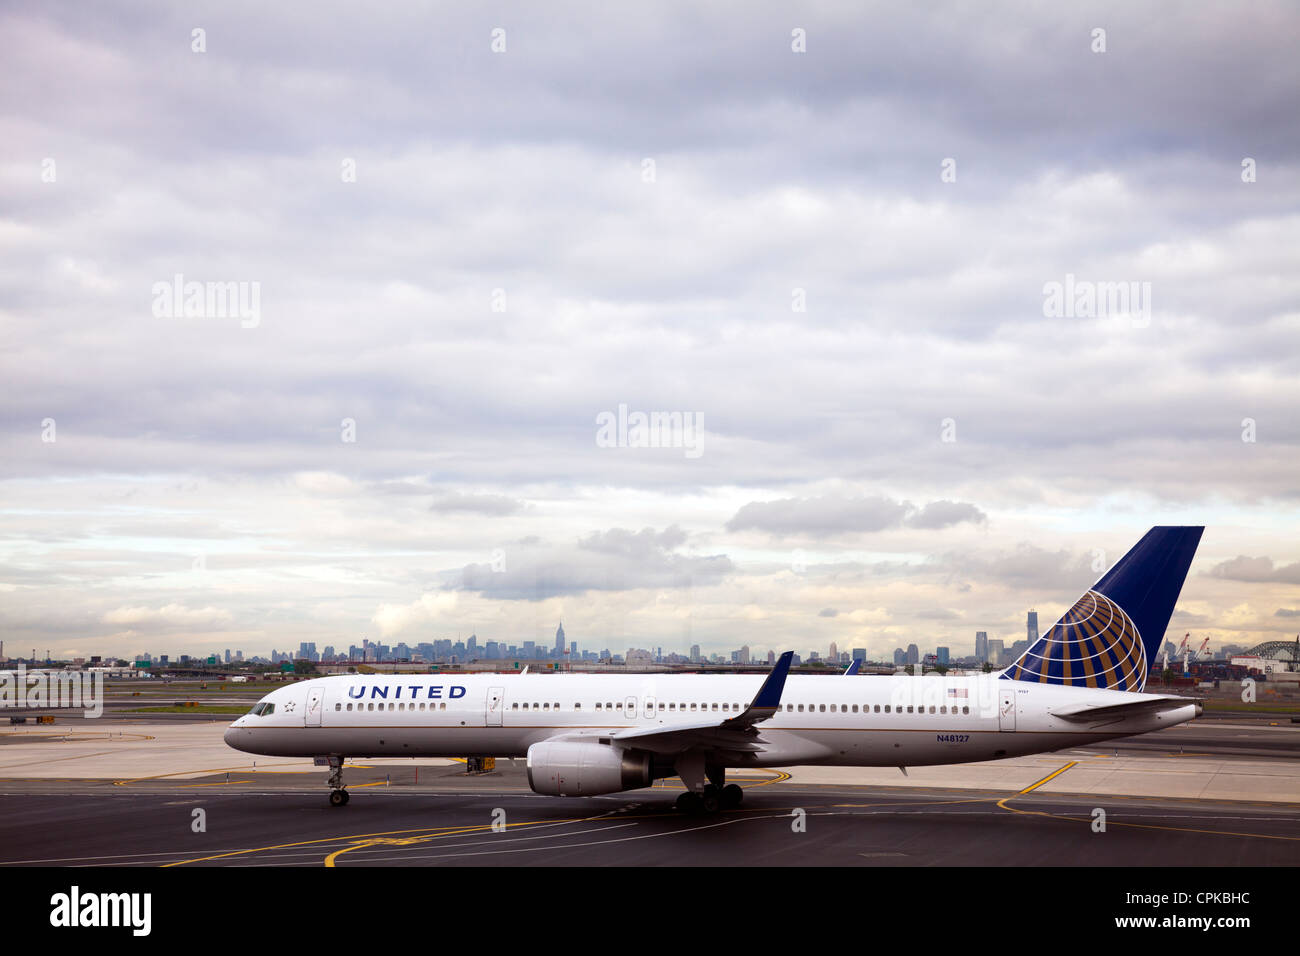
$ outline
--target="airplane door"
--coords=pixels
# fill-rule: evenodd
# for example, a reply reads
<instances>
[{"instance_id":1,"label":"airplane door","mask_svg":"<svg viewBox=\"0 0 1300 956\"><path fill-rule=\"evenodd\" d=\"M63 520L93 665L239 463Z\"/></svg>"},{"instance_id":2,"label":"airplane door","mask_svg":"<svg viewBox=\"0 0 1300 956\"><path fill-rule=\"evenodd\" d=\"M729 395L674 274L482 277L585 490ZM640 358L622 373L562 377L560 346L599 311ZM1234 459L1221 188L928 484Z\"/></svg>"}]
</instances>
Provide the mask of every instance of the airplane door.
<instances>
[{"instance_id":1,"label":"airplane door","mask_svg":"<svg viewBox=\"0 0 1300 956\"><path fill-rule=\"evenodd\" d=\"M504 689L499 687L489 688L486 702L485 721L485 726L503 726L503 713Z\"/></svg>"},{"instance_id":2,"label":"airplane door","mask_svg":"<svg viewBox=\"0 0 1300 956\"><path fill-rule=\"evenodd\" d=\"M654 696L650 696L645 698L644 707L644 717L648 719L654 718L656 704Z\"/></svg>"},{"instance_id":3,"label":"airplane door","mask_svg":"<svg viewBox=\"0 0 1300 956\"><path fill-rule=\"evenodd\" d=\"M624 712L625 717L631 719L636 719L637 715L637 698L634 696L630 696L625 699Z\"/></svg>"},{"instance_id":4,"label":"airplane door","mask_svg":"<svg viewBox=\"0 0 1300 956\"><path fill-rule=\"evenodd\" d=\"M320 727L322 722L323 700L323 687L317 686L309 689L304 716L304 726L311 727Z\"/></svg>"},{"instance_id":5,"label":"airplane door","mask_svg":"<svg viewBox=\"0 0 1300 956\"><path fill-rule=\"evenodd\" d=\"M1016 731L1016 706L1014 690L1000 690L999 695L999 731Z\"/></svg>"}]
</instances>

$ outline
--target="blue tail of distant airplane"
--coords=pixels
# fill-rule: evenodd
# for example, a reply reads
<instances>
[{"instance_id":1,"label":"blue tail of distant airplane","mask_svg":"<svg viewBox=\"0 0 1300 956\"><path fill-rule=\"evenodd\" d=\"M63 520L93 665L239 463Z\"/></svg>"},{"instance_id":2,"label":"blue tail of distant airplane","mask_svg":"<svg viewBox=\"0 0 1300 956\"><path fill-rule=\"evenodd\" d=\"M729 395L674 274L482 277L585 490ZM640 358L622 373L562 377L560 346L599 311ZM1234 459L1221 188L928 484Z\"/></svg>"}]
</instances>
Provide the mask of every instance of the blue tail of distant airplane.
<instances>
[{"instance_id":1,"label":"blue tail of distant airplane","mask_svg":"<svg viewBox=\"0 0 1300 956\"><path fill-rule=\"evenodd\" d=\"M1011 666L999 675L1004 679L1141 692L1159 649L1204 527L1154 527Z\"/></svg>"}]
</instances>

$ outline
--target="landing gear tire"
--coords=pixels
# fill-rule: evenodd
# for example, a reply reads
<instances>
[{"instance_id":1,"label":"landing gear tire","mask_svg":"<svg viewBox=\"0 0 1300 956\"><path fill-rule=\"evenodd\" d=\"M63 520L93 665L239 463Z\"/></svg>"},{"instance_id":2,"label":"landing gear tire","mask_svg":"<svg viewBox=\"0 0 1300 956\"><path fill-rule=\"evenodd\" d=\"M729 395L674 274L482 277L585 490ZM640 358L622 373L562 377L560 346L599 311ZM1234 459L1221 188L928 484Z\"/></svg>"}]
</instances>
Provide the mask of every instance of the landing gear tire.
<instances>
[{"instance_id":1,"label":"landing gear tire","mask_svg":"<svg viewBox=\"0 0 1300 956\"><path fill-rule=\"evenodd\" d=\"M694 793L688 791L680 794L676 801L676 809L681 812L688 815L695 815L699 813L700 798Z\"/></svg>"},{"instance_id":2,"label":"landing gear tire","mask_svg":"<svg viewBox=\"0 0 1300 956\"><path fill-rule=\"evenodd\" d=\"M715 788L708 788L705 792L699 799L700 810L705 814L710 815L716 814L720 811L722 804L720 797Z\"/></svg>"},{"instance_id":3,"label":"landing gear tire","mask_svg":"<svg viewBox=\"0 0 1300 956\"><path fill-rule=\"evenodd\" d=\"M349 795L347 791L342 789L336 789L331 791L329 798L330 805L336 807L343 806L347 804L349 800Z\"/></svg>"},{"instance_id":4,"label":"landing gear tire","mask_svg":"<svg viewBox=\"0 0 1300 956\"><path fill-rule=\"evenodd\" d=\"M722 805L724 809L734 808L740 806L743 800L744 792L742 788L735 784L729 784L724 787L721 792Z\"/></svg>"}]
</instances>

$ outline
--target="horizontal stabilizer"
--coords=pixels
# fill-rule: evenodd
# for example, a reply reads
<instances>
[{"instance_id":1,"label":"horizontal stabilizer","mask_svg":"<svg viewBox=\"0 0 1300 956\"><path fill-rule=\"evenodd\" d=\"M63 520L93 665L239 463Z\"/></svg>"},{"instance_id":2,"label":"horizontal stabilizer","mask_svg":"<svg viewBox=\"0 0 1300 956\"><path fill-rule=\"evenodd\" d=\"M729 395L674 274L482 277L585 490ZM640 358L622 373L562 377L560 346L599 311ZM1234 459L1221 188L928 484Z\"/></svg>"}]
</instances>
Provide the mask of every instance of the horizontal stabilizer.
<instances>
[{"instance_id":1,"label":"horizontal stabilizer","mask_svg":"<svg viewBox=\"0 0 1300 956\"><path fill-rule=\"evenodd\" d=\"M1182 697L1166 696L1167 697L1146 698L1123 703L1100 706L1085 705L1069 707L1051 711L1052 716L1074 722L1089 722L1151 715L1195 705L1199 716L1202 708L1199 699Z\"/></svg>"}]
</instances>

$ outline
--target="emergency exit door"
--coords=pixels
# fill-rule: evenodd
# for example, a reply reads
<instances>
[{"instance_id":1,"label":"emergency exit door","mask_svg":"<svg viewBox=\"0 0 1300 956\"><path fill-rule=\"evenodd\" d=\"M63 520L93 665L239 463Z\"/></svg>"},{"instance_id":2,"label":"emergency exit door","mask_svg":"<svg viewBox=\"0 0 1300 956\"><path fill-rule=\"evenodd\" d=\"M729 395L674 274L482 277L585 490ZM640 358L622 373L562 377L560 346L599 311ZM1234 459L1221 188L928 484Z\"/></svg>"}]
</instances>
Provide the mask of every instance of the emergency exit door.
<instances>
[{"instance_id":1,"label":"emergency exit door","mask_svg":"<svg viewBox=\"0 0 1300 956\"><path fill-rule=\"evenodd\" d=\"M485 708L485 726L503 726L503 713L504 689L499 687L489 688Z\"/></svg>"},{"instance_id":2,"label":"emergency exit door","mask_svg":"<svg viewBox=\"0 0 1300 956\"><path fill-rule=\"evenodd\" d=\"M323 697L324 691L322 687L318 686L309 689L304 716L304 727L319 727L322 723Z\"/></svg>"}]
</instances>

